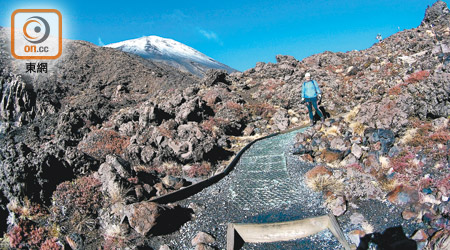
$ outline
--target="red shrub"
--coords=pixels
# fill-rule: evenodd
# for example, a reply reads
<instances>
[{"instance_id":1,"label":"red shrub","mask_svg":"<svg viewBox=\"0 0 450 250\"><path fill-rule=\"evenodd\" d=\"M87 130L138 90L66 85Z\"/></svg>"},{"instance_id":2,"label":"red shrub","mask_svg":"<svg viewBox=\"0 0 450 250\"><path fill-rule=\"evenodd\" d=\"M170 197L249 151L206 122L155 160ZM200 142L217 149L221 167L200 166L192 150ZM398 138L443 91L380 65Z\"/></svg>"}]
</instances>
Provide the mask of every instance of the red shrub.
<instances>
[{"instance_id":1,"label":"red shrub","mask_svg":"<svg viewBox=\"0 0 450 250\"><path fill-rule=\"evenodd\" d=\"M164 173L164 167L161 165L152 165L150 166L146 166L145 171L143 172L152 173L150 172L155 172L159 174Z\"/></svg>"},{"instance_id":2,"label":"red shrub","mask_svg":"<svg viewBox=\"0 0 450 250\"><path fill-rule=\"evenodd\" d=\"M333 72L335 72L337 68L336 67L332 65L328 65L325 69L328 71Z\"/></svg>"},{"instance_id":3,"label":"red shrub","mask_svg":"<svg viewBox=\"0 0 450 250\"><path fill-rule=\"evenodd\" d=\"M268 93L263 97L267 100L269 100L273 97L273 93Z\"/></svg>"},{"instance_id":4,"label":"red shrub","mask_svg":"<svg viewBox=\"0 0 450 250\"><path fill-rule=\"evenodd\" d=\"M430 74L431 73L427 70L423 70L425 71L421 71L410 74L408 78L405 82L410 83L415 83L423 80L427 78Z\"/></svg>"},{"instance_id":5,"label":"red shrub","mask_svg":"<svg viewBox=\"0 0 450 250\"><path fill-rule=\"evenodd\" d=\"M45 236L45 232L44 228L39 227L39 228L32 226L31 231L29 235L29 241L30 245L39 245L43 240Z\"/></svg>"},{"instance_id":6,"label":"red shrub","mask_svg":"<svg viewBox=\"0 0 450 250\"><path fill-rule=\"evenodd\" d=\"M395 108L396 107L396 103L394 101L389 101L385 106L384 104L383 109L389 111Z\"/></svg>"},{"instance_id":7,"label":"red shrub","mask_svg":"<svg viewBox=\"0 0 450 250\"><path fill-rule=\"evenodd\" d=\"M222 118L210 117L206 120L202 121L202 122L200 125L203 129L210 132L214 132L215 131L215 127L218 128L222 127L228 123L225 119Z\"/></svg>"},{"instance_id":8,"label":"red shrub","mask_svg":"<svg viewBox=\"0 0 450 250\"><path fill-rule=\"evenodd\" d=\"M126 247L125 241L124 237L119 237L105 236L105 238L103 244L103 250L113 250L122 249Z\"/></svg>"},{"instance_id":9,"label":"red shrub","mask_svg":"<svg viewBox=\"0 0 450 250\"><path fill-rule=\"evenodd\" d=\"M10 246L16 248L23 249L21 248L26 247L25 244L24 239L26 236L26 234L20 224L13 227L8 234L10 242Z\"/></svg>"},{"instance_id":10,"label":"red shrub","mask_svg":"<svg viewBox=\"0 0 450 250\"><path fill-rule=\"evenodd\" d=\"M405 170L410 169L413 167L412 161L415 157L414 153L410 152L407 152L403 151L396 157L391 158L390 161L393 167L393 168L396 172L403 173Z\"/></svg>"},{"instance_id":11,"label":"red shrub","mask_svg":"<svg viewBox=\"0 0 450 250\"><path fill-rule=\"evenodd\" d=\"M388 63L383 67L382 71L386 76L390 76L393 75L394 71L394 66L393 68L394 64L390 62Z\"/></svg>"},{"instance_id":12,"label":"red shrub","mask_svg":"<svg viewBox=\"0 0 450 250\"><path fill-rule=\"evenodd\" d=\"M420 180L419 184L419 188L422 189L431 187L435 184L434 183L433 179L429 178L424 178Z\"/></svg>"},{"instance_id":13,"label":"red shrub","mask_svg":"<svg viewBox=\"0 0 450 250\"><path fill-rule=\"evenodd\" d=\"M82 177L73 181L67 181L62 183L57 186L56 190L53 194L53 210L57 219L63 220L72 216L83 217L80 215L96 215L98 210L102 205L102 201L101 184L99 180L90 176Z\"/></svg>"},{"instance_id":14,"label":"red shrub","mask_svg":"<svg viewBox=\"0 0 450 250\"><path fill-rule=\"evenodd\" d=\"M19 219L19 221L8 233L9 238L10 242L10 246L15 248L22 249L26 249L38 247L42 243L46 237L46 233L45 229L37 226L31 221L27 220Z\"/></svg>"},{"instance_id":15,"label":"red shrub","mask_svg":"<svg viewBox=\"0 0 450 250\"><path fill-rule=\"evenodd\" d=\"M136 184L138 184L139 180L138 177L134 176L136 177L130 177L126 179L131 183Z\"/></svg>"},{"instance_id":16,"label":"red shrub","mask_svg":"<svg viewBox=\"0 0 450 250\"><path fill-rule=\"evenodd\" d=\"M265 119L272 115L276 110L273 106L267 103L263 103L259 104L255 104L251 105L251 104L246 105L246 107L252 115L253 116L260 116Z\"/></svg>"},{"instance_id":17,"label":"red shrub","mask_svg":"<svg viewBox=\"0 0 450 250\"><path fill-rule=\"evenodd\" d=\"M402 91L401 87L397 85L393 87L388 90L388 94L391 95L400 95L400 94Z\"/></svg>"},{"instance_id":18,"label":"red shrub","mask_svg":"<svg viewBox=\"0 0 450 250\"><path fill-rule=\"evenodd\" d=\"M445 195L450 195L450 174L447 174L447 176L445 176L441 179L436 182L436 187Z\"/></svg>"},{"instance_id":19,"label":"red shrub","mask_svg":"<svg viewBox=\"0 0 450 250\"><path fill-rule=\"evenodd\" d=\"M203 100L205 100L206 101L208 106L212 106L218 102L220 100L219 95L216 90L208 90L203 96Z\"/></svg>"},{"instance_id":20,"label":"red shrub","mask_svg":"<svg viewBox=\"0 0 450 250\"><path fill-rule=\"evenodd\" d=\"M211 170L211 164L208 162L204 162L200 163L196 163L192 165L191 166L186 174L190 177L196 177L207 176L210 174Z\"/></svg>"},{"instance_id":21,"label":"red shrub","mask_svg":"<svg viewBox=\"0 0 450 250\"><path fill-rule=\"evenodd\" d=\"M181 176L182 174L182 169L180 165L175 163L165 163L167 164L163 164L162 169L162 173L167 174L165 175L177 176Z\"/></svg>"},{"instance_id":22,"label":"red shrub","mask_svg":"<svg viewBox=\"0 0 450 250\"><path fill-rule=\"evenodd\" d=\"M232 109L237 111L241 111L243 109L242 105L233 101L228 101L226 102L226 106L228 109Z\"/></svg>"},{"instance_id":23,"label":"red shrub","mask_svg":"<svg viewBox=\"0 0 450 250\"><path fill-rule=\"evenodd\" d=\"M57 239L55 238L51 238L53 239L48 239L41 245L40 250L58 250L62 249L60 245L57 243Z\"/></svg>"},{"instance_id":24,"label":"red shrub","mask_svg":"<svg viewBox=\"0 0 450 250\"><path fill-rule=\"evenodd\" d=\"M171 130L163 126L161 126L157 127L157 128L162 135L168 138L172 138L174 137L174 133L173 130Z\"/></svg>"},{"instance_id":25,"label":"red shrub","mask_svg":"<svg viewBox=\"0 0 450 250\"><path fill-rule=\"evenodd\" d=\"M388 94L391 95L400 95L402 91L402 87L407 85L405 84L399 84L392 87L388 90Z\"/></svg>"},{"instance_id":26,"label":"red shrub","mask_svg":"<svg viewBox=\"0 0 450 250\"><path fill-rule=\"evenodd\" d=\"M353 169L354 169L360 172L364 172L364 171L361 165L357 163L352 163L354 164L350 164L346 166L346 168Z\"/></svg>"},{"instance_id":27,"label":"red shrub","mask_svg":"<svg viewBox=\"0 0 450 250\"><path fill-rule=\"evenodd\" d=\"M414 147L422 146L426 146L429 139L429 134L432 128L432 124L429 122L428 122L417 121L413 122L413 127L417 128L417 132L412 140L410 140L408 144Z\"/></svg>"},{"instance_id":28,"label":"red shrub","mask_svg":"<svg viewBox=\"0 0 450 250\"><path fill-rule=\"evenodd\" d=\"M276 91L279 87L283 85L283 84L270 81L267 85L263 86L264 90L271 92L272 92Z\"/></svg>"},{"instance_id":29,"label":"red shrub","mask_svg":"<svg viewBox=\"0 0 450 250\"><path fill-rule=\"evenodd\" d=\"M214 126L216 126L216 122L214 117L209 117L208 120L204 120L200 125L204 130L208 131L212 131L214 130Z\"/></svg>"},{"instance_id":30,"label":"red shrub","mask_svg":"<svg viewBox=\"0 0 450 250\"><path fill-rule=\"evenodd\" d=\"M448 131L444 130L440 130L430 135L430 139L438 143L443 143L441 144L447 143L450 139L450 133Z\"/></svg>"},{"instance_id":31,"label":"red shrub","mask_svg":"<svg viewBox=\"0 0 450 250\"><path fill-rule=\"evenodd\" d=\"M45 208L40 204L35 203L31 203L29 207L29 215L31 216L35 216L40 217L46 215L48 215L48 212L46 208Z\"/></svg>"},{"instance_id":32,"label":"red shrub","mask_svg":"<svg viewBox=\"0 0 450 250\"><path fill-rule=\"evenodd\" d=\"M86 139L79 143L78 149L85 153L94 157L102 159L108 154L114 154L121 155L129 144L129 138L119 135L116 131L112 130L92 130L88 135Z\"/></svg>"}]
</instances>

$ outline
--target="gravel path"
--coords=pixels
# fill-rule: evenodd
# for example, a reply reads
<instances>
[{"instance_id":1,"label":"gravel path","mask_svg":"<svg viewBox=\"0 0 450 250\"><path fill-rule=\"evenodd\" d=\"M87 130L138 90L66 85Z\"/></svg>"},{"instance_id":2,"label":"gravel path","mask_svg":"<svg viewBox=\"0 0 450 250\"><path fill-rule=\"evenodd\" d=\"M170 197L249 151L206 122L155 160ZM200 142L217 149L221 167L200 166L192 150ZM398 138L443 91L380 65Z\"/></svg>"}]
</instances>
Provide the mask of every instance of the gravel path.
<instances>
[{"instance_id":1,"label":"gravel path","mask_svg":"<svg viewBox=\"0 0 450 250\"><path fill-rule=\"evenodd\" d=\"M305 184L303 175L314 166L300 160L290 152L295 135L302 131L294 131L257 142L244 153L233 171L217 183L182 201L178 202L181 206L194 208L195 216L192 220L186 223L176 232L169 235L154 237L152 241L153 248L158 249L158 244L167 244L173 249L193 249L191 241L200 230L212 235L217 239L214 246L218 249L226 249L226 237L227 223L264 223L294 220L323 215L328 213L323 204L324 200L321 193L311 191ZM401 225L400 211L389 204L378 201L362 201L349 209L346 214L338 219L345 234L360 227L350 224L350 216L356 211L364 216L376 231L382 231L391 226ZM341 245L329 230L325 230L318 234L305 238L293 241L273 243L253 244L246 243L242 249L341 249Z\"/></svg>"}]
</instances>

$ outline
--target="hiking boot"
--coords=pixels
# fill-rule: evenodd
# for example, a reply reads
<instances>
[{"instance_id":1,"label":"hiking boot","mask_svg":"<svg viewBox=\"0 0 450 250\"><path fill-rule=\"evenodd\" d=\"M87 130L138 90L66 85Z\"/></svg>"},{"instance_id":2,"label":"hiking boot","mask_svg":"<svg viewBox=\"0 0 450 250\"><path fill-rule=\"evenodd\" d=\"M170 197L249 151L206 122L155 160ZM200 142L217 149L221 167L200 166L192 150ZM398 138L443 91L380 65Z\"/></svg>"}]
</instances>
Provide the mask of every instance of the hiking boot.
<instances>
[{"instance_id":1,"label":"hiking boot","mask_svg":"<svg viewBox=\"0 0 450 250\"><path fill-rule=\"evenodd\" d=\"M310 126L313 127L315 125L314 121L311 120L310 122Z\"/></svg>"},{"instance_id":2,"label":"hiking boot","mask_svg":"<svg viewBox=\"0 0 450 250\"><path fill-rule=\"evenodd\" d=\"M324 123L325 119L324 117L321 117L321 122Z\"/></svg>"}]
</instances>

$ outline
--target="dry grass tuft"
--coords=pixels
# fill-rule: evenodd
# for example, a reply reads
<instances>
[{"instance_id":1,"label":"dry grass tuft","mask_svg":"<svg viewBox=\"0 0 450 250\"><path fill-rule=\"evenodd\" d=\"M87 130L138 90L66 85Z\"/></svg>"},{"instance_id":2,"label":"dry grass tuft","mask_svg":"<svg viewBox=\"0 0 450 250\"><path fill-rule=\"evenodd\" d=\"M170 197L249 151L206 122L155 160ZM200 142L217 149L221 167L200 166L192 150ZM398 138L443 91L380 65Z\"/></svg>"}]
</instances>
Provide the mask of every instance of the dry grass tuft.
<instances>
[{"instance_id":1,"label":"dry grass tuft","mask_svg":"<svg viewBox=\"0 0 450 250\"><path fill-rule=\"evenodd\" d=\"M113 185L108 189L109 193L110 201L111 204L120 204L125 205L129 203L134 201L134 198L135 197L127 195L134 189L132 188L126 188L120 185Z\"/></svg>"},{"instance_id":2,"label":"dry grass tuft","mask_svg":"<svg viewBox=\"0 0 450 250\"><path fill-rule=\"evenodd\" d=\"M351 110L351 111L344 116L344 120L348 123L352 122L356 116L359 112L360 110L360 105L359 105L355 107Z\"/></svg>"},{"instance_id":3,"label":"dry grass tuft","mask_svg":"<svg viewBox=\"0 0 450 250\"><path fill-rule=\"evenodd\" d=\"M398 183L395 179L392 178L392 179L383 178L378 181L379 183L380 188L385 192L388 193L394 190Z\"/></svg>"},{"instance_id":4,"label":"dry grass tuft","mask_svg":"<svg viewBox=\"0 0 450 250\"><path fill-rule=\"evenodd\" d=\"M359 122L353 122L348 126L353 130L351 131L355 134L358 134L360 136L364 136L364 132L366 128L365 125Z\"/></svg>"},{"instance_id":5,"label":"dry grass tuft","mask_svg":"<svg viewBox=\"0 0 450 250\"><path fill-rule=\"evenodd\" d=\"M164 161L161 167L162 168L162 172L166 174L166 175L177 176L182 176L183 173L181 165L178 164L178 163L171 161Z\"/></svg>"},{"instance_id":6,"label":"dry grass tuft","mask_svg":"<svg viewBox=\"0 0 450 250\"><path fill-rule=\"evenodd\" d=\"M339 136L341 134L338 127L333 125L333 126L329 127L331 128L326 128L324 125L321 130L326 136Z\"/></svg>"},{"instance_id":7,"label":"dry grass tuft","mask_svg":"<svg viewBox=\"0 0 450 250\"><path fill-rule=\"evenodd\" d=\"M415 136L417 132L417 128L411 128L406 131L404 135L399 141L399 143L405 145L412 141Z\"/></svg>"},{"instance_id":8,"label":"dry grass tuft","mask_svg":"<svg viewBox=\"0 0 450 250\"><path fill-rule=\"evenodd\" d=\"M306 185L307 183L308 187L317 192L321 191L325 193L329 191L336 194L338 193L342 193L344 189L344 186L341 180L339 180L332 176L328 175L317 175L316 177L310 178L306 180Z\"/></svg>"}]
</instances>

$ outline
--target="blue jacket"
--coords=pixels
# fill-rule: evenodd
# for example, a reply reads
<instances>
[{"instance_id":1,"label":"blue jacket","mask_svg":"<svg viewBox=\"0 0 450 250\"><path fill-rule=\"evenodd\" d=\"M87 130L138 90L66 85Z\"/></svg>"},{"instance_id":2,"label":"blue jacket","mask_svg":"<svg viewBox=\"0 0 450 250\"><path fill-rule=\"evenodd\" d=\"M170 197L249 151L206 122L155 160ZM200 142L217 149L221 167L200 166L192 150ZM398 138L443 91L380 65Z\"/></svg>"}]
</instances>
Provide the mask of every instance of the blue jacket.
<instances>
[{"instance_id":1,"label":"blue jacket","mask_svg":"<svg viewBox=\"0 0 450 250\"><path fill-rule=\"evenodd\" d=\"M317 82L313 80L309 80L311 81L304 82L302 88L302 98L312 98L317 97L317 95L321 94L321 92Z\"/></svg>"}]
</instances>

